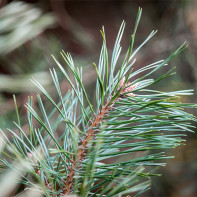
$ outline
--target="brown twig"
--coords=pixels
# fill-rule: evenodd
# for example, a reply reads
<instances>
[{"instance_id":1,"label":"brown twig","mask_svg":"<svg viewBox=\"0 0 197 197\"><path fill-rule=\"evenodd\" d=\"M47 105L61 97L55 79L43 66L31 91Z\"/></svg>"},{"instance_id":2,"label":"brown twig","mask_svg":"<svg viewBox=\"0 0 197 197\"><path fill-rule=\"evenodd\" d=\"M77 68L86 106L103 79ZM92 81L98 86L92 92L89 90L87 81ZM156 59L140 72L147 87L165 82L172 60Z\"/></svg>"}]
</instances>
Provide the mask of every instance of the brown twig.
<instances>
[{"instance_id":1,"label":"brown twig","mask_svg":"<svg viewBox=\"0 0 197 197\"><path fill-rule=\"evenodd\" d=\"M86 157L87 152L84 150L87 148L87 144L92 140L92 136L94 136L98 131L99 130L94 128L97 127L109 111L113 106L115 102L121 98L122 94L129 93L124 96L134 96L134 94L130 93L135 87L136 89L137 84L134 84L132 87L130 83L125 84L125 77L123 77L119 84L120 84L120 88L122 89L119 96L112 101L112 97L110 97L110 98L102 108L103 109L99 110L97 116L95 113L94 116L94 121L91 121L91 125L88 127L87 125L87 134L84 139L85 140L81 140L81 145L79 149L78 156L78 161L73 162L72 167L73 168L69 169L70 172L68 176L67 175L67 180L65 186L64 194L70 194L73 186L74 179L75 173L75 169L77 169L79 165Z\"/></svg>"},{"instance_id":2,"label":"brown twig","mask_svg":"<svg viewBox=\"0 0 197 197\"><path fill-rule=\"evenodd\" d=\"M86 135L84 140L83 140L79 149L78 156L78 163L81 163L84 158L85 158L87 153L86 154L85 148L86 148L88 143L90 142L92 137L98 130L93 128L98 127L98 125L102 120L109 110L111 106L112 106L115 101L115 99L109 106L108 104L109 102L106 103L105 106L102 107L102 111L101 109L99 113L98 111L98 115L95 115L95 118L93 122L92 122L90 127L88 127L87 131L87 135ZM78 164L77 165L75 161L72 165L72 169L70 171L69 175L67 176L67 180L65 186L64 194L68 194L70 193L73 186L74 177L75 173L75 170L73 169L76 169Z\"/></svg>"}]
</instances>

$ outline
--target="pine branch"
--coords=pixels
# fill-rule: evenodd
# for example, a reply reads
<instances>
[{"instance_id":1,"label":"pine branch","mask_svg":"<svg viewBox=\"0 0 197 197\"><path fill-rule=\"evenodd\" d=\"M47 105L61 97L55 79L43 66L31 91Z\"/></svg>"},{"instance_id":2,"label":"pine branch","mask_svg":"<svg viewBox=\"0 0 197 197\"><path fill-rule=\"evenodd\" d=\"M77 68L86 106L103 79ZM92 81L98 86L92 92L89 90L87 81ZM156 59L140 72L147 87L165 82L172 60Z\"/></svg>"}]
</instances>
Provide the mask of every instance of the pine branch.
<instances>
[{"instance_id":1,"label":"pine branch","mask_svg":"<svg viewBox=\"0 0 197 197\"><path fill-rule=\"evenodd\" d=\"M73 186L75 171L80 164L81 163L86 159L86 153L85 149L87 149L88 145L88 143L91 143L92 139L96 137L96 135L100 130L99 126L103 120L104 117L108 114L109 110L112 110L115 102L123 97L125 93L129 96L134 96L134 94L130 92L138 85L136 84L132 86L128 86L131 84L125 84L125 77L123 77L123 78L120 82L120 88L116 94L120 94L116 98L112 100L113 97L111 97L102 108L103 109L99 110L97 116L95 113L94 116L95 116L94 121L91 121L91 125L89 126L87 126L87 131L84 140L81 140L81 145L78 150L78 164L75 163L77 162L73 162L72 169L70 169L70 172L67 179L65 187L65 194L69 194L71 191Z\"/></svg>"},{"instance_id":2,"label":"pine branch","mask_svg":"<svg viewBox=\"0 0 197 197\"><path fill-rule=\"evenodd\" d=\"M111 196L131 194L139 195L149 189L151 184L149 178L158 174L153 174L149 167L162 166L166 165L161 160L174 157L165 155L164 150L176 147L184 142L182 131L192 132L195 127L190 122L197 121L196 117L183 110L187 108L197 108L195 104L177 102L181 95L191 95L193 90L184 90L169 92L165 92L149 89L152 85L174 74L172 68L156 79L149 78L152 74L168 64L171 60L186 48L185 43L178 48L174 53L167 58L145 66L137 70L132 69L136 60L134 58L136 54L157 31L152 31L142 44L134 50L134 42L142 10L139 8L133 33L131 37L128 49L118 69L118 61L121 51L121 41L126 23L122 23L116 39L110 64L108 54L104 28L102 28L103 45L101 51L98 66L94 63L97 76L96 89L96 107L92 105L82 81L82 68L76 68L70 54L63 52L61 54L73 76L74 83L68 73L55 57L52 57L72 88L63 96L59 85L58 74L53 68L50 72L59 98L59 103L55 102L44 87L35 80L33 82L48 100L54 108L49 114L40 95L37 96L40 112L36 111L32 105L32 99L29 98L26 107L28 111L27 116L29 127L29 135L21 126L16 100L14 99L18 123L14 123L19 132L18 136L11 128L7 131L13 136L10 140L2 130L2 142L5 147L1 152L3 156L0 162L3 169L16 169L18 176L24 179L20 182L28 189L36 188L46 196L76 195L83 196ZM28 176L24 176L21 169L16 168L14 163L10 163L9 159L19 161L23 164L28 163ZM37 129L32 120L37 121L40 125ZM60 129L60 136L56 135ZM137 78L139 73L141 77Z\"/></svg>"}]
</instances>

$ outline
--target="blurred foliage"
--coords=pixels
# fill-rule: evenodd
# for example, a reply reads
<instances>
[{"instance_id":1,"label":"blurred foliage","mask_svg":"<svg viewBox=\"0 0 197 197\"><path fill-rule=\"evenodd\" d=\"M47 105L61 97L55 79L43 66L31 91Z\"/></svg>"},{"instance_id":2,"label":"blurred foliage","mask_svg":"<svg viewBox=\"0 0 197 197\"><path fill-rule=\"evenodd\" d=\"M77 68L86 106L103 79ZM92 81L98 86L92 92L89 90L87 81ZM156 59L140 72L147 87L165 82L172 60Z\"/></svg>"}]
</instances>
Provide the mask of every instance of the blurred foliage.
<instances>
[{"instance_id":1,"label":"blurred foliage","mask_svg":"<svg viewBox=\"0 0 197 197\"><path fill-rule=\"evenodd\" d=\"M51 14L42 14L42 10L33 6L32 5L21 2L12 2L6 6L1 9L0 16L0 54L6 54L21 46L21 45L25 43L29 40L43 32L46 28L55 24L55 17Z\"/></svg>"}]
</instances>

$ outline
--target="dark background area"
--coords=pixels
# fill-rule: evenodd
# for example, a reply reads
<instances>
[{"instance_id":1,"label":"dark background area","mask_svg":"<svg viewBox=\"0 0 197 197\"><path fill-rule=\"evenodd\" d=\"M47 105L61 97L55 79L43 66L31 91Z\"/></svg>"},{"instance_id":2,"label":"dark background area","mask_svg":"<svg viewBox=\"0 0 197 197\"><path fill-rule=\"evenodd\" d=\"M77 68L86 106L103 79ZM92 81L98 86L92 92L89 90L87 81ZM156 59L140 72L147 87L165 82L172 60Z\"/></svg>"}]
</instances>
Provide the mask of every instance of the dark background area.
<instances>
[{"instance_id":1,"label":"dark background area","mask_svg":"<svg viewBox=\"0 0 197 197\"><path fill-rule=\"evenodd\" d=\"M77 66L83 66L85 71L84 76L84 82L89 90L93 100L92 85L95 81L96 74L93 68L92 62L98 63L99 55L102 43L102 38L100 34L100 30L104 24L106 35L108 48L110 53L116 38L118 30L122 21L126 20L126 29L121 43L123 47L122 55L128 47L130 36L133 29L138 7L143 7L143 12L138 31L136 36L135 49L147 37L152 30L158 30L158 32L136 56L137 60L135 64L136 68L147 65L155 61L166 58L169 55L185 41L187 40L188 48L169 64L176 67L177 75L159 83L155 89L167 90L194 89L194 96L181 98L185 102L192 102L196 103L197 99L196 89L197 91L197 58L196 54L197 48L197 0L191 0L115 0L108 1L102 0L83 1L75 0L36 0L12 1L0 0L0 20L0 127L3 129L13 126L12 121L16 119L13 99L11 95L15 94L20 111L22 122L26 127L26 112L24 105L27 101L27 96L33 96L36 108L36 97L38 90L29 79L33 77L37 79L50 93L54 92L49 72L49 68L57 68L52 60L51 55L52 54L59 58L62 49L71 53ZM159 173L164 175L153 179L152 189L141 196L163 197L193 197L197 196L197 138L195 133L189 133L187 137L186 145L173 150L169 150L168 155L175 155L175 159L168 160L166 167L158 169ZM63 78L60 86L66 91L68 88ZM196 111L190 111L196 115Z\"/></svg>"}]
</instances>

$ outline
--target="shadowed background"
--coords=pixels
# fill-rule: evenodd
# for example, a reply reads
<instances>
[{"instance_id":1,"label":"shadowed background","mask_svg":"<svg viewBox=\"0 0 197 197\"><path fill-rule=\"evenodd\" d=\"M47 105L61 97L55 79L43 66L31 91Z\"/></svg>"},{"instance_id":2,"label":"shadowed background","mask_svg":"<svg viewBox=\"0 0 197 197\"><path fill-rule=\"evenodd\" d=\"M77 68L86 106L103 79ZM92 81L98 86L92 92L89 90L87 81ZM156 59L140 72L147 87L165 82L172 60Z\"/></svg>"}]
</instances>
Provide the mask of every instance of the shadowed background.
<instances>
[{"instance_id":1,"label":"shadowed background","mask_svg":"<svg viewBox=\"0 0 197 197\"><path fill-rule=\"evenodd\" d=\"M194 89L194 96L181 98L186 102L192 102L196 103L197 99L196 91L197 87L197 58L196 54L197 46L197 1L193 0L132 0L128 1L120 0L113 0L109 1L101 0L84 1L74 0L28 0L20 1L0 0L0 21L0 127L3 129L13 126L12 121L16 120L15 109L12 95L15 94L21 117L22 123L26 126L26 110L23 106L27 101L27 96L33 96L36 108L36 96L38 91L36 87L31 83L30 78L36 78L51 93L55 94L49 72L49 68L57 68L51 57L51 53L58 58L62 49L71 53L77 66L83 66L84 71L84 76L83 80L89 92L90 97L94 100L95 91L91 91L96 79L96 74L93 67L93 62L98 63L99 55L102 43L102 38L100 34L100 30L104 24L106 35L108 48L110 53L113 47L120 24L124 19L126 22L126 28L122 42L123 49L122 54L126 51L133 28L137 12L139 6L143 8L143 13L136 37L135 48L144 40L153 29L157 29L158 33L148 43L136 56L137 60L134 67L139 67L147 65L155 61L166 58L169 55L185 41L187 41L189 47L174 60L170 64L171 67L176 65L176 69L177 75L160 82L155 88L162 90ZM175 155L175 159L168 160L166 167L157 170L164 175L153 179L152 189L141 196L152 196L193 197L197 196L197 156L196 154L197 142L196 134L188 134L186 145L166 153L169 155ZM65 92L69 89L66 82L62 78L61 87ZM196 114L195 110L190 112Z\"/></svg>"}]
</instances>

